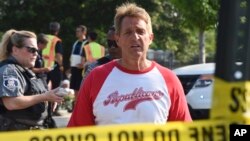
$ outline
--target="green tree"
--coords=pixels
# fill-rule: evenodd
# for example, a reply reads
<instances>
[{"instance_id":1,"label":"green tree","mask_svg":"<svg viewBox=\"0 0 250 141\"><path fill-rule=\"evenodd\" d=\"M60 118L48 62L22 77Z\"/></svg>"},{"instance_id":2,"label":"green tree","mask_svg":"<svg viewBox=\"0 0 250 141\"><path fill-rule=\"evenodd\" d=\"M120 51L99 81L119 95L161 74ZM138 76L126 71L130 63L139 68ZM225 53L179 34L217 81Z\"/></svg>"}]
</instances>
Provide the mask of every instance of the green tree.
<instances>
[{"instance_id":1,"label":"green tree","mask_svg":"<svg viewBox=\"0 0 250 141\"><path fill-rule=\"evenodd\" d=\"M75 39L75 27L80 24L83 24L87 26L89 31L94 29L98 34L98 41L106 47L106 33L108 29L113 23L115 11L116 7L127 1L121 0L93 0L89 1L85 0L32 0L0 0L0 34L11 28L19 30L30 30L40 34L40 32L47 33L48 31L48 24L52 21L57 21L61 23L61 31L59 34L63 41L64 55L64 63L67 67L69 63L69 57L72 45ZM151 47L155 49L169 50L170 52L174 53L176 59L183 63L191 62L198 54L198 49L194 48L197 43L194 33L195 33L190 27L182 25L186 19L168 0L130 0L130 2L134 2L143 7L148 11L152 19L152 23L155 36L154 41Z\"/></svg>"},{"instance_id":2,"label":"green tree","mask_svg":"<svg viewBox=\"0 0 250 141\"><path fill-rule=\"evenodd\" d=\"M84 0L35 0L0 0L0 32L4 32L9 29L13 28L19 30L29 30L38 33L42 32L44 33L48 33L48 28L49 22L54 21L58 21L61 25L61 30L59 34L63 41L64 55L64 63L67 67L69 63L69 57L71 50L72 45L75 40L75 27L80 24L83 24L87 26L89 31L96 31L98 34L98 40L101 44L106 45L106 33L108 29L113 23L113 19L116 6L119 2L120 1L108 0L92 0L90 1Z\"/></svg>"},{"instance_id":3,"label":"green tree","mask_svg":"<svg viewBox=\"0 0 250 141\"><path fill-rule=\"evenodd\" d=\"M187 1L179 0L170 0L179 11L181 15L185 18L185 22L186 26L190 28L198 31L199 47L199 63L204 63L206 62L205 49L205 31L209 29L215 29L217 24L217 14L219 7L219 1L217 0L185 0Z\"/></svg>"}]
</instances>

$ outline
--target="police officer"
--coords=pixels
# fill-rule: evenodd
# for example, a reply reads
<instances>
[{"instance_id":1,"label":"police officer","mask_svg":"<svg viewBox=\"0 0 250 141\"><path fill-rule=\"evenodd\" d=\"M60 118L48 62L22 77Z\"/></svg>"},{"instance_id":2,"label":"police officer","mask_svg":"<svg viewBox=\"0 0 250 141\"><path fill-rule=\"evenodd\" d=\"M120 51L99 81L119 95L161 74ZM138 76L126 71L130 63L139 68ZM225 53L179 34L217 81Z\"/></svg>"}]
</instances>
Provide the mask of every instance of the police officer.
<instances>
[{"instance_id":1,"label":"police officer","mask_svg":"<svg viewBox=\"0 0 250 141\"><path fill-rule=\"evenodd\" d=\"M37 57L38 53L37 41L36 36L33 32L25 31L18 31L11 29L6 32L3 36L0 46L0 87L0 131L17 130L23 130L32 129L43 128L43 120L46 115L47 101L54 102L62 102L63 98L56 95L58 89L54 89L50 91L47 90L43 83L29 68L34 67L35 61Z\"/></svg>"},{"instance_id":2,"label":"police officer","mask_svg":"<svg viewBox=\"0 0 250 141\"><path fill-rule=\"evenodd\" d=\"M36 75L37 77L42 79L46 87L48 87L47 82L47 74L50 70L51 72L51 68L47 67L44 67L44 61L42 55L42 50L45 49L47 44L48 44L49 40L47 36L45 34L41 33L37 35L37 44L38 48L39 52L38 50L38 55L36 60L35 65L32 69L32 70Z\"/></svg>"}]
</instances>

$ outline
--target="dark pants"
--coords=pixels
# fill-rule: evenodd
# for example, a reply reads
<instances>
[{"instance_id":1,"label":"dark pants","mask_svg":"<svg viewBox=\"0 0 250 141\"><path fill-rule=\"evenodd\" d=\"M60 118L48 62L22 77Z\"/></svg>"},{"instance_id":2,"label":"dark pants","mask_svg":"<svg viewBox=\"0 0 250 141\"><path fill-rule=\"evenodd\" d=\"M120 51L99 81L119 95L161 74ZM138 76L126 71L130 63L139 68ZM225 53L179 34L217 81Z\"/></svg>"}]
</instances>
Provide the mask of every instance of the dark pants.
<instances>
[{"instance_id":1,"label":"dark pants","mask_svg":"<svg viewBox=\"0 0 250 141\"><path fill-rule=\"evenodd\" d=\"M57 66L51 71L47 74L47 82L51 81L52 85L52 89L54 89L60 86L60 84L62 80L63 74L60 69L59 65L55 65Z\"/></svg>"},{"instance_id":2,"label":"dark pants","mask_svg":"<svg viewBox=\"0 0 250 141\"><path fill-rule=\"evenodd\" d=\"M81 84L82 78L82 73L83 69L80 69L76 67L71 67L71 73L70 84L70 88L75 90L79 90Z\"/></svg>"}]
</instances>

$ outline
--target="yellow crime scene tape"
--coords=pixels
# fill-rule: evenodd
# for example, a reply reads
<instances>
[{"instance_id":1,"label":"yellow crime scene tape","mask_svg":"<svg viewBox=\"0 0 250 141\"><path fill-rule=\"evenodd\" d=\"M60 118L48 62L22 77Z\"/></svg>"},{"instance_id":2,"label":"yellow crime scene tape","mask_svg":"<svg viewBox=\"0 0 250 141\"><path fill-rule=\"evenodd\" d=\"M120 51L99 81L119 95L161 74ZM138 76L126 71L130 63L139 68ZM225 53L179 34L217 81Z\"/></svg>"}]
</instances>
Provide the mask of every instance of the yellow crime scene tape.
<instances>
[{"instance_id":1,"label":"yellow crime scene tape","mask_svg":"<svg viewBox=\"0 0 250 141\"><path fill-rule=\"evenodd\" d=\"M213 97L212 102L212 106L210 114L210 118L213 119L227 119L231 120L232 119L240 123L245 124L250 124L250 81L238 82L227 82L219 78L215 78Z\"/></svg>"},{"instance_id":2,"label":"yellow crime scene tape","mask_svg":"<svg viewBox=\"0 0 250 141\"><path fill-rule=\"evenodd\" d=\"M0 140L3 141L210 141L208 140L215 141L224 141L229 140L229 122L227 121L218 120L214 121L210 120L207 121L203 120L191 123L175 122L168 123L165 125L143 124L118 125L106 126L98 126L86 127L70 128L52 129L40 131L42 130L23 131L4 133L0 133Z\"/></svg>"},{"instance_id":3,"label":"yellow crime scene tape","mask_svg":"<svg viewBox=\"0 0 250 141\"><path fill-rule=\"evenodd\" d=\"M250 82L238 82L230 83L222 80L218 78L215 78L214 92L213 99L213 103L211 111L211 118L207 120L198 120L191 122L169 122L165 125L145 124L110 125L108 126L95 126L71 128L63 128L42 130L22 131L0 132L0 141L229 141L229 125L237 123L238 124L244 124L249 123L249 112L250 106L249 102L250 88Z\"/></svg>"}]
</instances>

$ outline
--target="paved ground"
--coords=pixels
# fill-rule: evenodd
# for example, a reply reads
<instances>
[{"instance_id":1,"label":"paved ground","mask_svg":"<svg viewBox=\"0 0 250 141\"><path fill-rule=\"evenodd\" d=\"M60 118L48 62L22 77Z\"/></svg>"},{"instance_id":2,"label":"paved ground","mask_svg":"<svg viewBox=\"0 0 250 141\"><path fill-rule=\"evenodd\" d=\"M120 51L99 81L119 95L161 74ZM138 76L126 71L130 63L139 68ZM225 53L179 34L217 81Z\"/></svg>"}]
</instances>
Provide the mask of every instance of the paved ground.
<instances>
[{"instance_id":1,"label":"paved ground","mask_svg":"<svg viewBox=\"0 0 250 141\"><path fill-rule=\"evenodd\" d=\"M58 128L65 127L66 127L66 126L68 123L69 119L71 115L71 113L69 113L65 110L59 110L59 113L63 115L61 116L53 116L53 117L55 120L57 124Z\"/></svg>"}]
</instances>

